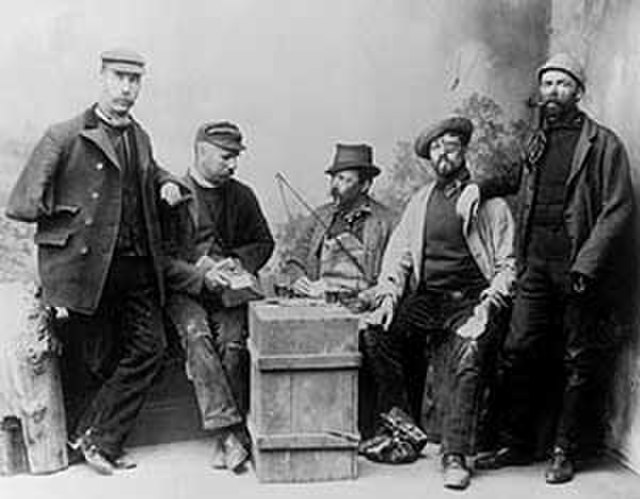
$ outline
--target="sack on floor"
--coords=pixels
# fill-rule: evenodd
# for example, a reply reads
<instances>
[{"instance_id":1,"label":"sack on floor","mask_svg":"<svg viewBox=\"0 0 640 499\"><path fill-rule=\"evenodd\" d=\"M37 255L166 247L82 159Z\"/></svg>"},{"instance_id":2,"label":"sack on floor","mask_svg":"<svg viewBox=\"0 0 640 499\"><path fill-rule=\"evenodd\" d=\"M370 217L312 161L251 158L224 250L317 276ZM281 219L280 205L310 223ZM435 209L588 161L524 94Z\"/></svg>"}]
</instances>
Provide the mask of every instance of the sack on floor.
<instances>
[{"instance_id":1,"label":"sack on floor","mask_svg":"<svg viewBox=\"0 0 640 499\"><path fill-rule=\"evenodd\" d=\"M427 441L427 436L413 421L411 417L395 406L388 412L380 415L381 427L381 432L373 438L363 441L359 447L359 453L368 459L377 462L393 464L402 464L414 462L419 456Z\"/></svg>"}]
</instances>

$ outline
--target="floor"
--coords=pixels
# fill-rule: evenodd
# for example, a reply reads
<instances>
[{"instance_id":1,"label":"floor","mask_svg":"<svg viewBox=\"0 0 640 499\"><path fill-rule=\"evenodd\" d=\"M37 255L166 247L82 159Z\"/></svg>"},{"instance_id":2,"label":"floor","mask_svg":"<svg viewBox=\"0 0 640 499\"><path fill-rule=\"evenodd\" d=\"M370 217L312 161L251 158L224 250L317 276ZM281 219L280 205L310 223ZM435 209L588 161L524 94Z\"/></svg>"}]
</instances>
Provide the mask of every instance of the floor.
<instances>
[{"instance_id":1,"label":"floor","mask_svg":"<svg viewBox=\"0 0 640 499\"><path fill-rule=\"evenodd\" d=\"M613 461L600 464L579 474L573 482L558 486L548 486L543 479L544 462L537 465L476 474L470 487L464 492L448 491L442 487L437 448L428 447L424 457L414 464L395 466L374 464L362 459L359 463L359 476L357 480L326 483L288 484L260 484L251 470L240 476L208 468L209 446L205 439L184 442L135 448L132 452L139 464L135 470L119 472L116 476L104 477L97 475L83 465L76 465L65 471L47 476L17 476L0 478L0 499L107 499L152 498L157 499L240 498L331 498L370 499L374 498L397 499L425 498L434 499L466 495L471 498L501 499L506 498L529 499L548 498L613 499L640 499L640 477Z\"/></svg>"}]
</instances>

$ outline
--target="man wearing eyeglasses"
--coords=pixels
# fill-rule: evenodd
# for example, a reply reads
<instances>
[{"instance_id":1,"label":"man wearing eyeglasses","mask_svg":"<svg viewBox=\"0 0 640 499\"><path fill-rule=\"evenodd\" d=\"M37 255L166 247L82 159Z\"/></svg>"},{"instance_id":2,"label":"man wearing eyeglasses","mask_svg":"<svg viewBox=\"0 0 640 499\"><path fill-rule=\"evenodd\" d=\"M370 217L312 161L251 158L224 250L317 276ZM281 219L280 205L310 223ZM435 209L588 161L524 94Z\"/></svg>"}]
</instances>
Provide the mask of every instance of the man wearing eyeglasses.
<instances>
[{"instance_id":1,"label":"man wearing eyeglasses","mask_svg":"<svg viewBox=\"0 0 640 499\"><path fill-rule=\"evenodd\" d=\"M397 407L411 414L407 382L413 372L411 359L420 362L426 341L431 345L451 343L447 372L451 373L450 395L443 422L442 435L444 484L447 488L466 489L472 475L465 459L474 453L474 435L478 413L478 401L488 354L497 348L498 317L510 301L515 275L513 248L514 224L509 208L503 199L495 198L481 204L477 212L464 211L459 215L459 196L471 178L465 154L474 128L471 121L461 117L453 117L432 125L416 139L415 154L427 160L435 175L410 201L387 246L377 287L378 308L369 315L367 321L376 333L369 356L378 389L379 413Z\"/></svg>"},{"instance_id":2,"label":"man wearing eyeglasses","mask_svg":"<svg viewBox=\"0 0 640 499\"><path fill-rule=\"evenodd\" d=\"M204 428L213 434L212 467L219 469L228 469L236 473L243 471L249 456L249 444L245 424L248 401L247 303L242 299L237 303L229 300L233 276L253 277L272 255L274 240L253 190L234 178L239 155L245 148L242 135L237 125L226 121L204 123L197 131L194 148L195 160L183 181L190 190L181 209L170 211L171 225L170 230L174 249L167 250L176 258L166 271L169 291L168 312L185 348L187 374L194 386Z\"/></svg>"}]
</instances>

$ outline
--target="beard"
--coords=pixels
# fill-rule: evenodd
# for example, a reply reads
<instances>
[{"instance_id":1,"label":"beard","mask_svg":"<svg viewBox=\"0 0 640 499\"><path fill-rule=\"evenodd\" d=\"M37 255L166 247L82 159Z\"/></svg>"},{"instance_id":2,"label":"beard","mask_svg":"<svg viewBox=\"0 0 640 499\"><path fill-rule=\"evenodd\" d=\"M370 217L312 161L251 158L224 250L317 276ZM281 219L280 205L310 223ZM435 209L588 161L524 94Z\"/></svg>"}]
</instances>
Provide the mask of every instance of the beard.
<instances>
[{"instance_id":1,"label":"beard","mask_svg":"<svg viewBox=\"0 0 640 499\"><path fill-rule=\"evenodd\" d=\"M563 102L555 98L548 98L542 101L542 112L544 117L550 121L558 121L576 107L576 101L572 100L571 101Z\"/></svg>"},{"instance_id":2,"label":"beard","mask_svg":"<svg viewBox=\"0 0 640 499\"><path fill-rule=\"evenodd\" d=\"M335 188L331 188L329 193L335 205L339 207L348 205L352 202L358 197L359 191L356 189L349 189L342 191L334 187Z\"/></svg>"},{"instance_id":3,"label":"beard","mask_svg":"<svg viewBox=\"0 0 640 499\"><path fill-rule=\"evenodd\" d=\"M458 171L460 167L445 157L440 157L437 161L434 168L438 178L445 180L452 176Z\"/></svg>"}]
</instances>

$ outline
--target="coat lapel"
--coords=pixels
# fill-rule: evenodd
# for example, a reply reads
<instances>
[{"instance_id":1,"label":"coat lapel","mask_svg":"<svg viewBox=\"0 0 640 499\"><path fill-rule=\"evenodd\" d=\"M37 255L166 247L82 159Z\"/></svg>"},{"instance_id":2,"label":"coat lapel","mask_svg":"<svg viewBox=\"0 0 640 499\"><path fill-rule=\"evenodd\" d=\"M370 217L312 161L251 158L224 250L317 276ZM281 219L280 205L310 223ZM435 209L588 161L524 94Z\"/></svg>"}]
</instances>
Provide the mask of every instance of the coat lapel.
<instances>
[{"instance_id":1,"label":"coat lapel","mask_svg":"<svg viewBox=\"0 0 640 499\"><path fill-rule=\"evenodd\" d=\"M415 283L419 282L420 276L422 269L424 249L424 237L427 214L427 205L436 183L433 181L428 183L419 194L412 216L413 224L415 231L411 240L411 249L414 265L413 272Z\"/></svg>"},{"instance_id":2,"label":"coat lapel","mask_svg":"<svg viewBox=\"0 0 640 499\"><path fill-rule=\"evenodd\" d=\"M137 145L138 163L141 174L141 180L144 180L149 171L150 156L148 147L147 146L147 136L143 132L141 128L135 120L132 127L134 134L134 140Z\"/></svg>"},{"instance_id":3,"label":"coat lapel","mask_svg":"<svg viewBox=\"0 0 640 499\"><path fill-rule=\"evenodd\" d=\"M574 180L579 172L585 164L585 160L591 147L596 135L596 128L591 120L586 117L584 123L575 151L572 161L570 173L567 179L566 185L567 187L571 186Z\"/></svg>"},{"instance_id":4,"label":"coat lapel","mask_svg":"<svg viewBox=\"0 0 640 499\"><path fill-rule=\"evenodd\" d=\"M114 148L106 133L102 127L98 126L98 119L92 107L85 112L85 127L79 134L96 145L115 166L120 170L121 166Z\"/></svg>"}]
</instances>

